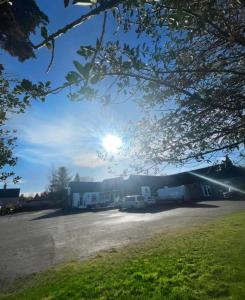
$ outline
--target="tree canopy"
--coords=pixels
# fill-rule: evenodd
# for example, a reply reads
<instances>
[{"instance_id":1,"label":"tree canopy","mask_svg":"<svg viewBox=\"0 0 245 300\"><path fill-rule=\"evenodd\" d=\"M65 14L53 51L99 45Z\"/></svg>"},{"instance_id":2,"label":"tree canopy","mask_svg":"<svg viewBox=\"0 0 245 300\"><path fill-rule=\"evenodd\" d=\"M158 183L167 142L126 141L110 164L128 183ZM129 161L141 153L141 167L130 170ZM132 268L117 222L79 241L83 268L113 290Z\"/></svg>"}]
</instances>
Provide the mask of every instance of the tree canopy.
<instances>
[{"instance_id":1,"label":"tree canopy","mask_svg":"<svg viewBox=\"0 0 245 300\"><path fill-rule=\"evenodd\" d=\"M14 155L14 150L16 139L16 130L10 131L6 125L8 118L16 114L23 113L28 105L30 105L32 100L39 100L44 101L46 96L50 90L50 82L42 83L43 82L34 83L25 79L19 80L15 79L13 75L9 75L2 64L0 64L0 173L0 180L5 181L14 174L11 167L15 166L17 159ZM17 57L21 62L35 56L34 49L30 37L31 33L35 33L36 28L42 25L47 25L48 21L48 17L42 12L33 0L0 0L0 47L7 51L11 55ZM20 178L16 176L13 181L15 182Z\"/></svg>"},{"instance_id":2,"label":"tree canopy","mask_svg":"<svg viewBox=\"0 0 245 300\"><path fill-rule=\"evenodd\" d=\"M142 119L133 129L131 133L132 142L127 152L145 164L153 163L157 165L163 162L185 162L192 159L200 160L208 159L217 152L222 151L228 154L238 148L243 153L245 137L245 97L244 93L245 65L245 6L239 1L136 1L119 6L114 12L114 16L125 32L134 31L137 35L137 41L123 42L119 38L113 41L103 40L103 27L101 37L97 40L96 45L82 45L77 53L81 56L81 61L74 61L75 71L69 73L67 77L69 83L75 82L78 86L78 90L71 95L73 99L90 98L99 98L106 102L110 102L113 98L113 86L115 84L117 93L137 102L145 110L145 115ZM108 82L108 87L103 94L97 87L101 81Z\"/></svg>"},{"instance_id":3,"label":"tree canopy","mask_svg":"<svg viewBox=\"0 0 245 300\"><path fill-rule=\"evenodd\" d=\"M55 193L60 192L64 192L68 186L68 185L72 178L69 174L69 170L66 167L62 166L57 169L52 170L51 175L49 181L49 191Z\"/></svg>"},{"instance_id":4,"label":"tree canopy","mask_svg":"<svg viewBox=\"0 0 245 300\"><path fill-rule=\"evenodd\" d=\"M145 113L141 121L136 123L129 133L129 146L126 152L138 160L144 165L157 165L165 162L180 163L194 159L199 160L208 159L220 151L226 155L237 149L244 156L245 126L245 97L244 93L245 63L245 6L241 0L209 1L185 1L169 0L155 1L151 0L123 1L110 0L94 1L74 1L64 0L65 7L77 2L84 5L91 4L83 15L50 35L44 26L42 32L42 41L34 45L29 42L27 34L27 43L33 50L45 46L51 49L53 54L55 40L76 26L100 15L104 15L100 35L94 44L82 45L78 51L81 59L74 62L74 70L68 73L63 87L74 86L70 97L75 100L86 99L99 99L105 103L110 103L118 94L139 104ZM34 5L34 23L26 30L31 32L40 24L47 24L48 20ZM107 39L108 17L110 13L110 31L114 19L115 34L113 38ZM133 34L134 39L122 39L121 35ZM108 87L101 91L101 82ZM34 55L29 51L29 57Z\"/></svg>"},{"instance_id":5,"label":"tree canopy","mask_svg":"<svg viewBox=\"0 0 245 300\"><path fill-rule=\"evenodd\" d=\"M50 83L48 82L45 84L41 82L35 84L25 79L21 80L17 80L7 74L4 69L3 65L0 64L0 173L0 180L5 181L9 177L14 175L14 171L11 171L11 167L15 166L17 159L14 155L13 152L15 146L16 138L16 130L9 130L6 125L8 118L16 114L19 114L24 112L27 106L29 106L32 100L38 99L39 100L44 101L47 94L50 89L49 87ZM16 181L20 178L15 176L14 181ZM1 171L7 167L8 171Z\"/></svg>"},{"instance_id":6,"label":"tree canopy","mask_svg":"<svg viewBox=\"0 0 245 300\"><path fill-rule=\"evenodd\" d=\"M41 26L41 25L45 26L49 21L47 16L40 10L35 1L31 0L13 0L9 1L0 1L0 39L1 47L7 51L13 56L19 57L20 62L35 56L33 46L30 37L31 33L35 33L37 27Z\"/></svg>"},{"instance_id":7,"label":"tree canopy","mask_svg":"<svg viewBox=\"0 0 245 300\"><path fill-rule=\"evenodd\" d=\"M80 176L77 172L73 180L75 182L80 182L81 180Z\"/></svg>"}]
</instances>

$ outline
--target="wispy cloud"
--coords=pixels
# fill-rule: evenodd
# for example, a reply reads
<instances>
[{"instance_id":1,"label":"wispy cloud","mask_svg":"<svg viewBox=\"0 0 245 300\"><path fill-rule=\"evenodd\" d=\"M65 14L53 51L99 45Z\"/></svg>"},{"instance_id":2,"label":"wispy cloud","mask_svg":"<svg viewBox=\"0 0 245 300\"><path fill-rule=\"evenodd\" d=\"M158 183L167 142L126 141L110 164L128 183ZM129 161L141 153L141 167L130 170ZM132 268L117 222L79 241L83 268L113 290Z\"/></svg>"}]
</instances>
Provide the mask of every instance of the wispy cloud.
<instances>
[{"instance_id":1,"label":"wispy cloud","mask_svg":"<svg viewBox=\"0 0 245 300\"><path fill-rule=\"evenodd\" d=\"M42 123L44 122L40 122L36 124L34 122L32 126L23 126L22 128L22 132L24 133L23 137L28 143L38 145L46 146L51 147L55 147L69 143L74 141L74 132L72 127L67 125L62 122L59 122L55 124L51 124L49 125Z\"/></svg>"},{"instance_id":2,"label":"wispy cloud","mask_svg":"<svg viewBox=\"0 0 245 300\"><path fill-rule=\"evenodd\" d=\"M112 119L92 114L90 116L82 115L71 115L68 113L60 118L57 114L51 120L50 117L46 120L45 116L29 116L24 119L15 120L12 128L18 128L18 136L20 143L17 154L22 159L37 164L47 165L56 164L63 164L80 167L93 168L105 166L106 162L98 158L96 151L101 149L101 141L104 135L112 130ZM115 125L113 129L115 130Z\"/></svg>"},{"instance_id":3,"label":"wispy cloud","mask_svg":"<svg viewBox=\"0 0 245 300\"><path fill-rule=\"evenodd\" d=\"M74 165L82 167L90 168L94 168L102 166L104 166L107 164L106 161L99 159L96 153L82 153L77 156L74 157L73 160L72 159Z\"/></svg>"}]
</instances>

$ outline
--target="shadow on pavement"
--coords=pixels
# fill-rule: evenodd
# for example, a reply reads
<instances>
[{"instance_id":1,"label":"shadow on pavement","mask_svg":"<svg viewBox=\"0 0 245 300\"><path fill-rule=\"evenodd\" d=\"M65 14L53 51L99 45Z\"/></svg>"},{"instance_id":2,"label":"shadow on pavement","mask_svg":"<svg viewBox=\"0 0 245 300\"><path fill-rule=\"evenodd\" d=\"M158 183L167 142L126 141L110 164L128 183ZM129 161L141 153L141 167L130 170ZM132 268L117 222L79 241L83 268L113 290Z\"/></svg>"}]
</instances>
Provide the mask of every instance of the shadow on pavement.
<instances>
[{"instance_id":1,"label":"shadow on pavement","mask_svg":"<svg viewBox=\"0 0 245 300\"><path fill-rule=\"evenodd\" d=\"M101 208L97 209L58 209L56 210L32 219L31 221L35 220L39 220L44 219L57 217L64 216L81 214L90 212L91 213L95 213L101 211L105 211L114 209L116 208Z\"/></svg>"},{"instance_id":2,"label":"shadow on pavement","mask_svg":"<svg viewBox=\"0 0 245 300\"><path fill-rule=\"evenodd\" d=\"M121 211L131 213L158 213L164 211L166 211L179 208L218 208L219 206L211 204L197 203L186 203L182 204L165 204L150 206L138 209L123 209L119 211Z\"/></svg>"},{"instance_id":3,"label":"shadow on pavement","mask_svg":"<svg viewBox=\"0 0 245 300\"><path fill-rule=\"evenodd\" d=\"M155 205L142 208L138 209L119 209L120 212L135 213L143 214L146 213L152 213L152 214L170 210L180 208L218 208L219 206L211 204L199 203L187 203L183 204L167 204ZM55 211L49 212L49 213L32 219L32 221L34 220L38 220L52 218L63 216L74 215L81 214L89 212L94 213L101 211L115 210L115 208L103 208L99 209L85 209L81 210L77 209L69 210L60 209Z\"/></svg>"}]
</instances>

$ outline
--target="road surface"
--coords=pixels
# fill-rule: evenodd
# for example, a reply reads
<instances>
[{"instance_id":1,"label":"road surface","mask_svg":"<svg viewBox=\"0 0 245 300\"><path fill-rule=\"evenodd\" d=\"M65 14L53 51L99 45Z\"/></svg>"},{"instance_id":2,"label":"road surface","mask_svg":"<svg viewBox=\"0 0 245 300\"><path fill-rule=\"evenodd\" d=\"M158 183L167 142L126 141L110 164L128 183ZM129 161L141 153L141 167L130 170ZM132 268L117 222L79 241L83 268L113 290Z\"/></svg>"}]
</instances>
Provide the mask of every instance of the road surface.
<instances>
[{"instance_id":1,"label":"road surface","mask_svg":"<svg viewBox=\"0 0 245 300\"><path fill-rule=\"evenodd\" d=\"M236 211L245 210L245 201L209 201L197 203L192 206L178 207L168 206L164 206L156 208L150 208L143 211L127 212L122 212L117 209L93 212L65 212L61 210L46 210L34 212L24 212L9 216L0 217L0 253L1 257L0 262L0 287L12 281L13 279L43 270L60 262L78 259L83 259L101 250L105 250L114 247L119 247L127 244L131 242L136 242L160 231L166 232L187 226L191 226L210 221L219 216L225 215Z\"/></svg>"}]
</instances>

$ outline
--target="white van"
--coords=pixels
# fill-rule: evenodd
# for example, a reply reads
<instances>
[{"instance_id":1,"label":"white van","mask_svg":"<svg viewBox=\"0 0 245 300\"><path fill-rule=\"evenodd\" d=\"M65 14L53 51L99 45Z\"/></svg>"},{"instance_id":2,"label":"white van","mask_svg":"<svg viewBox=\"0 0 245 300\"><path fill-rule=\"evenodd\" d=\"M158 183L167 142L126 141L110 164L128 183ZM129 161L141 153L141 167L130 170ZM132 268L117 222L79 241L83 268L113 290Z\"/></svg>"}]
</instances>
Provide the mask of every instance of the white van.
<instances>
[{"instance_id":1,"label":"white van","mask_svg":"<svg viewBox=\"0 0 245 300\"><path fill-rule=\"evenodd\" d=\"M121 208L125 209L136 208L140 208L145 207L146 203L145 202L145 198L141 195L131 195L129 196L125 196L122 201L121 206Z\"/></svg>"}]
</instances>

